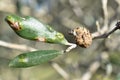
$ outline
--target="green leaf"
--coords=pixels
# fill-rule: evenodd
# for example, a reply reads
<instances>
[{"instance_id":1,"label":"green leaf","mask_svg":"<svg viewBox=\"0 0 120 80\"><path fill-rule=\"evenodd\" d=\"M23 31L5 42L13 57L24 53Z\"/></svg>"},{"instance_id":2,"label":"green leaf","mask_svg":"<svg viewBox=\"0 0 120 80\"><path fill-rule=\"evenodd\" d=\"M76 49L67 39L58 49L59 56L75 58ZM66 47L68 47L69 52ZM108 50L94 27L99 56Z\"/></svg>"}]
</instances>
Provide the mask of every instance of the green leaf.
<instances>
[{"instance_id":1,"label":"green leaf","mask_svg":"<svg viewBox=\"0 0 120 80\"><path fill-rule=\"evenodd\" d=\"M19 16L13 15L7 15L5 19L6 21L15 32L17 34L23 38L31 40L42 41L48 43L57 43L61 44L68 45L68 42L65 38L63 34L55 30L51 27L50 26L45 24L38 20L32 17L28 16L24 17L24 18Z\"/></svg>"},{"instance_id":2,"label":"green leaf","mask_svg":"<svg viewBox=\"0 0 120 80\"><path fill-rule=\"evenodd\" d=\"M58 56L59 55L63 54L63 51L51 50L41 50L39 51L35 51L21 54L15 57L9 64L10 67L21 68L29 67L41 64L42 63L49 61L54 58Z\"/></svg>"}]
</instances>

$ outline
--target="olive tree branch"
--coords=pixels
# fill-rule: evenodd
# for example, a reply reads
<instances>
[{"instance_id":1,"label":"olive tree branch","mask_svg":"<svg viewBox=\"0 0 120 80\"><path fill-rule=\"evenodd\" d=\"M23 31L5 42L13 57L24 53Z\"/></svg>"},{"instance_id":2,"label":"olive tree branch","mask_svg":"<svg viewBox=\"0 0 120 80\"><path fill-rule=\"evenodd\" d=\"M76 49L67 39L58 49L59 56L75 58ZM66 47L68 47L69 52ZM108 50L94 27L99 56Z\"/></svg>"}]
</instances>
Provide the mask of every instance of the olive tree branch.
<instances>
[{"instance_id":1,"label":"olive tree branch","mask_svg":"<svg viewBox=\"0 0 120 80\"><path fill-rule=\"evenodd\" d=\"M97 27L98 31L93 33L92 34L92 38L95 39L104 38L108 38L109 36L110 35L117 30L120 29L120 21L117 22L115 27L110 31L109 32L108 23L108 13L107 6L108 0L101 0L102 2L102 6L104 17L104 24L102 28L100 30L100 26L98 22L96 22Z\"/></svg>"},{"instance_id":2,"label":"olive tree branch","mask_svg":"<svg viewBox=\"0 0 120 80\"><path fill-rule=\"evenodd\" d=\"M36 51L37 49L30 47L29 47L25 45L18 44L10 43L0 40L0 46L1 46L14 49L25 51Z\"/></svg>"},{"instance_id":3,"label":"olive tree branch","mask_svg":"<svg viewBox=\"0 0 120 80\"><path fill-rule=\"evenodd\" d=\"M100 34L96 35L92 34L92 38L95 39L104 38L108 38L109 36L110 35L116 31L116 30L120 29L119 26L114 27L116 28L112 28L114 29L110 31L103 34ZM117 22L117 24L118 24L118 23Z\"/></svg>"}]
</instances>

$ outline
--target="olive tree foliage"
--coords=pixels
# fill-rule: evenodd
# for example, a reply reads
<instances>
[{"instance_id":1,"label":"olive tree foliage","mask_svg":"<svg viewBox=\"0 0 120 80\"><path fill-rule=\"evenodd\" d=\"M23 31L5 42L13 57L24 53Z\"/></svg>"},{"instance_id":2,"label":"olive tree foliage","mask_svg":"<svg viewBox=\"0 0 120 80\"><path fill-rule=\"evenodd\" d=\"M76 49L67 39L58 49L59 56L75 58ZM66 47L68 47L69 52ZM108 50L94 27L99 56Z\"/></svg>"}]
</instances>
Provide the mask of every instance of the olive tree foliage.
<instances>
[{"instance_id":1,"label":"olive tree foliage","mask_svg":"<svg viewBox=\"0 0 120 80\"><path fill-rule=\"evenodd\" d=\"M1 40L0 45L6 47L19 50L28 51L19 55L12 59L9 65L9 66L13 67L22 68L29 67L37 65L43 65L40 63L49 62L50 62L51 66L65 79L67 80L72 79L89 80L95 77L96 77L97 79L97 75L95 76L94 77L95 73L99 72L99 70L104 70L103 72L105 75L103 80L107 79L112 80L111 75L112 77L114 72L118 76L113 79L114 80L115 78L119 79L119 74L120 73L113 69L118 69L120 68L115 68L120 65L119 61L120 41L120 33L119 29L120 29L119 15L120 1L118 0L98 0L100 1L94 0L58 0L60 1L52 0L19 0L13 1L11 0L12 5L16 7L16 13L13 11L9 11L8 9L8 12L12 12L15 16L16 15L26 21L26 23L23 21L18 22L18 20L14 20L11 24L11 20L8 20L9 15L8 13L5 19L14 32L10 31L13 33L17 33L20 37L30 40L39 41L41 42L38 44L46 43L43 45L51 45L46 47L45 48L45 49L40 51L38 47L34 48L30 47L31 46L21 45L2 41ZM61 62L63 62L63 64L67 66L65 70L61 66L59 61L52 60L55 58L59 57L61 55L62 57ZM58 46L62 46L62 49L52 48L54 49L49 50L49 48L52 45ZM81 77L75 76L77 77L69 77L74 73L80 73ZM70 57L70 61L67 62L68 58L69 60L69 55L77 55L75 60L74 57ZM71 67L74 71L72 73L70 72ZM32 18L29 18L24 16L32 16ZM82 73L82 68L86 69ZM31 37L31 35L35 35L34 34L36 35ZM19 25L21 24L19 23L23 24L25 25ZM39 27L35 29L34 27ZM68 48L63 48L66 47Z\"/></svg>"}]
</instances>

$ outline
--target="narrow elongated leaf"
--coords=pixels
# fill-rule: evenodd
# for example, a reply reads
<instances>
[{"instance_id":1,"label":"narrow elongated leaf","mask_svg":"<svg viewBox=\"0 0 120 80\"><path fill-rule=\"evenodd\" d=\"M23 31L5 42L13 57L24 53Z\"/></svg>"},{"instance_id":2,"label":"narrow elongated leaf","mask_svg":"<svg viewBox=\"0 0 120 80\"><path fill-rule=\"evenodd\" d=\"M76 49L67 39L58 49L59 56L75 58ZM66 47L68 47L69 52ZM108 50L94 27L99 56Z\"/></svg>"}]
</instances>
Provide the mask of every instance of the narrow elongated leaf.
<instances>
[{"instance_id":1,"label":"narrow elongated leaf","mask_svg":"<svg viewBox=\"0 0 120 80\"><path fill-rule=\"evenodd\" d=\"M5 19L6 21L15 32L17 34L23 38L31 40L42 41L48 43L57 43L61 44L68 45L68 41L67 41L62 33L58 32L48 25L47 25L36 19L32 17L28 16L24 17L24 18L19 16L13 15L7 15Z\"/></svg>"},{"instance_id":2,"label":"narrow elongated leaf","mask_svg":"<svg viewBox=\"0 0 120 80\"><path fill-rule=\"evenodd\" d=\"M15 15L10 15L6 16L5 20L14 31L16 34L23 38L36 41L40 41L48 43L53 43L67 45L71 47L69 47L64 51L67 52L68 52L72 49L76 47L76 44L70 43L69 43L63 34L55 30L50 26L45 24L38 20L32 17L28 16L24 17L25 18Z\"/></svg>"},{"instance_id":3,"label":"narrow elongated leaf","mask_svg":"<svg viewBox=\"0 0 120 80\"><path fill-rule=\"evenodd\" d=\"M63 53L63 51L51 50L41 50L39 51L35 51L21 54L15 57L9 64L10 67L22 68L29 67L41 64L41 63L49 61L54 58Z\"/></svg>"}]
</instances>

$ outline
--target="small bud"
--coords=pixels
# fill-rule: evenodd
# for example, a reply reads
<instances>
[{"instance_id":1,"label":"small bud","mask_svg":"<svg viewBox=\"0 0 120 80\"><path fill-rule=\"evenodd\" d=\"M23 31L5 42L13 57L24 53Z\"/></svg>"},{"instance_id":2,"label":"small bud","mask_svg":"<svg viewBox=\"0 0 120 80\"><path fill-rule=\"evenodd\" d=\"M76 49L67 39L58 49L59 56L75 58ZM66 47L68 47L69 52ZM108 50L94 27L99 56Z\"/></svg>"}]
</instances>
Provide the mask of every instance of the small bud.
<instances>
[{"instance_id":1,"label":"small bud","mask_svg":"<svg viewBox=\"0 0 120 80\"><path fill-rule=\"evenodd\" d=\"M90 46L92 42L92 37L90 32L89 31L89 30L84 27L77 27L79 28L75 28L73 31L73 35L75 36L76 43L80 46L86 48Z\"/></svg>"}]
</instances>

